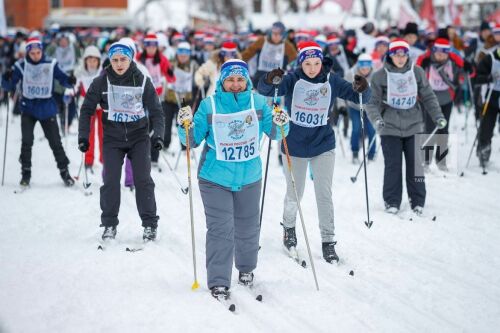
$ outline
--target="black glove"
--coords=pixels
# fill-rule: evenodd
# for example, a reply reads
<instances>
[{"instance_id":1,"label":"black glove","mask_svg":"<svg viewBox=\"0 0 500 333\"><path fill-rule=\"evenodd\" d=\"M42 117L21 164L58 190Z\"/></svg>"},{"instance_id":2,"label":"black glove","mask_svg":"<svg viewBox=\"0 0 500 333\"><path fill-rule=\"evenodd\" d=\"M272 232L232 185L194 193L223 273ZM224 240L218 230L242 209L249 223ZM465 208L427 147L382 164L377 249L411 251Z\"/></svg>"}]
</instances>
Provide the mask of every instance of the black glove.
<instances>
[{"instance_id":1,"label":"black glove","mask_svg":"<svg viewBox=\"0 0 500 333\"><path fill-rule=\"evenodd\" d=\"M153 148L158 151L161 151L163 149L164 145L163 140L161 138L157 137L154 137L152 141Z\"/></svg>"},{"instance_id":2,"label":"black glove","mask_svg":"<svg viewBox=\"0 0 500 333\"><path fill-rule=\"evenodd\" d=\"M367 88L368 86L368 82L365 77L356 74L354 77L354 80L352 85L354 90L359 93L360 93L364 92Z\"/></svg>"},{"instance_id":3,"label":"black glove","mask_svg":"<svg viewBox=\"0 0 500 333\"><path fill-rule=\"evenodd\" d=\"M276 85L280 84L284 75L284 71L280 68L278 68L270 71L267 75L267 83L270 84Z\"/></svg>"},{"instance_id":4,"label":"black glove","mask_svg":"<svg viewBox=\"0 0 500 333\"><path fill-rule=\"evenodd\" d=\"M472 64L472 63L468 62L470 61L464 60L464 65L463 67L465 72L469 73L469 74L473 72L474 68Z\"/></svg>"},{"instance_id":5,"label":"black glove","mask_svg":"<svg viewBox=\"0 0 500 333\"><path fill-rule=\"evenodd\" d=\"M2 76L5 81L10 81L10 80L12 77L13 72L12 69L8 68L10 69L6 69L6 70Z\"/></svg>"},{"instance_id":6,"label":"black glove","mask_svg":"<svg viewBox=\"0 0 500 333\"><path fill-rule=\"evenodd\" d=\"M75 85L77 81L76 77L72 74L69 77L68 82L73 86Z\"/></svg>"},{"instance_id":7,"label":"black glove","mask_svg":"<svg viewBox=\"0 0 500 333\"><path fill-rule=\"evenodd\" d=\"M170 65L167 69L167 72L168 76L173 77L174 75L174 71Z\"/></svg>"},{"instance_id":8,"label":"black glove","mask_svg":"<svg viewBox=\"0 0 500 333\"><path fill-rule=\"evenodd\" d=\"M329 73L331 70L333 66L333 60L329 57L324 57L323 62L322 60L322 64L323 70L327 73Z\"/></svg>"},{"instance_id":9,"label":"black glove","mask_svg":"<svg viewBox=\"0 0 500 333\"><path fill-rule=\"evenodd\" d=\"M88 151L89 147L89 143L88 139L84 138L80 138L78 142L78 149L82 152L84 153Z\"/></svg>"}]
</instances>

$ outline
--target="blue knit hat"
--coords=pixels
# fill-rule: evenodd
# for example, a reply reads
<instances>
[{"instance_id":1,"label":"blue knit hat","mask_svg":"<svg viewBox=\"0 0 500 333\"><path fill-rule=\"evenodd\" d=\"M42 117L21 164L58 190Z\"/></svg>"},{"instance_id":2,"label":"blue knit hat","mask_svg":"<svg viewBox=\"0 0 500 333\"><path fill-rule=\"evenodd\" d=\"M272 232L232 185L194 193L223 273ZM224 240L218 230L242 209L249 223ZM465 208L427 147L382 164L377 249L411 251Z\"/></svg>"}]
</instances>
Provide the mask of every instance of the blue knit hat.
<instances>
[{"instance_id":1,"label":"blue knit hat","mask_svg":"<svg viewBox=\"0 0 500 333\"><path fill-rule=\"evenodd\" d=\"M245 78L248 84L250 81L250 77L248 69L248 65L242 60L238 59L229 59L222 65L221 69L220 80L222 84L229 76L237 75L241 76Z\"/></svg>"},{"instance_id":2,"label":"blue knit hat","mask_svg":"<svg viewBox=\"0 0 500 333\"><path fill-rule=\"evenodd\" d=\"M108 56L110 59L116 54L121 54L128 57L132 62L133 58L133 50L127 45L123 43L118 42L114 42L111 46L108 52Z\"/></svg>"}]
</instances>

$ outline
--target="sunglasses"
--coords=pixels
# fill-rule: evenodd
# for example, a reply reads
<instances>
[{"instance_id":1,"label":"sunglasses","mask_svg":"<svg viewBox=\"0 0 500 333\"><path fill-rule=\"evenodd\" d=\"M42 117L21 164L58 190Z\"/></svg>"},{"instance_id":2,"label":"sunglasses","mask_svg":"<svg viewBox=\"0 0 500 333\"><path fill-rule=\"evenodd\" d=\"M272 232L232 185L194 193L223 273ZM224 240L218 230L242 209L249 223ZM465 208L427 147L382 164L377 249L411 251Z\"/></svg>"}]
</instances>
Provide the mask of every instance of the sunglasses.
<instances>
[{"instance_id":1,"label":"sunglasses","mask_svg":"<svg viewBox=\"0 0 500 333\"><path fill-rule=\"evenodd\" d=\"M158 42L152 41L145 41L144 44L145 47L154 46L158 46Z\"/></svg>"},{"instance_id":2,"label":"sunglasses","mask_svg":"<svg viewBox=\"0 0 500 333\"><path fill-rule=\"evenodd\" d=\"M402 57L407 56L409 55L409 51L401 49L391 52L389 52L389 55L393 56Z\"/></svg>"}]
</instances>

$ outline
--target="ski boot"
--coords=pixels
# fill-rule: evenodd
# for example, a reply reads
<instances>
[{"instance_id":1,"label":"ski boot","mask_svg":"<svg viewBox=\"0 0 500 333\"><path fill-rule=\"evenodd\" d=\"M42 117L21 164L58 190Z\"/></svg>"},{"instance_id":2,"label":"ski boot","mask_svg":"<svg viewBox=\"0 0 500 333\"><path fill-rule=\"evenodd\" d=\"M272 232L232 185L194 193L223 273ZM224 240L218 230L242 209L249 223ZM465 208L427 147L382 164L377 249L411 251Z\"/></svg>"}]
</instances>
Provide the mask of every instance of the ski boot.
<instances>
[{"instance_id":1,"label":"ski boot","mask_svg":"<svg viewBox=\"0 0 500 333\"><path fill-rule=\"evenodd\" d=\"M245 286L251 287L253 284L254 275L253 272L246 273L240 272L239 273L238 283Z\"/></svg>"},{"instance_id":2,"label":"ski boot","mask_svg":"<svg viewBox=\"0 0 500 333\"><path fill-rule=\"evenodd\" d=\"M359 156L358 157L358 152L353 152L353 154L352 163L356 165L360 163Z\"/></svg>"},{"instance_id":3,"label":"ski boot","mask_svg":"<svg viewBox=\"0 0 500 333\"><path fill-rule=\"evenodd\" d=\"M335 248L336 242L323 242L322 245L323 258L329 263L331 263L334 261L339 262L339 258L335 251Z\"/></svg>"},{"instance_id":4,"label":"ski boot","mask_svg":"<svg viewBox=\"0 0 500 333\"><path fill-rule=\"evenodd\" d=\"M114 240L117 232L117 230L116 226L106 226L102 235L102 239L103 241L110 240Z\"/></svg>"},{"instance_id":5,"label":"ski boot","mask_svg":"<svg viewBox=\"0 0 500 333\"><path fill-rule=\"evenodd\" d=\"M423 214L423 207L419 206L414 206L416 207L412 207L414 208L412 209L414 213L418 216L422 216Z\"/></svg>"},{"instance_id":6,"label":"ski boot","mask_svg":"<svg viewBox=\"0 0 500 333\"><path fill-rule=\"evenodd\" d=\"M228 300L230 296L230 291L229 293L228 287L222 286L215 286L209 289L211 289L211 294L215 299L220 300Z\"/></svg>"},{"instance_id":7,"label":"ski boot","mask_svg":"<svg viewBox=\"0 0 500 333\"><path fill-rule=\"evenodd\" d=\"M394 215L398 213L399 212L399 208L397 206L391 205L387 203L385 203L385 212L389 213L390 214L394 214Z\"/></svg>"},{"instance_id":8,"label":"ski boot","mask_svg":"<svg viewBox=\"0 0 500 333\"><path fill-rule=\"evenodd\" d=\"M30 184L31 172L30 168L23 168L22 171L22 178L20 182L20 185L24 187L28 187Z\"/></svg>"},{"instance_id":9,"label":"ski boot","mask_svg":"<svg viewBox=\"0 0 500 333\"><path fill-rule=\"evenodd\" d=\"M148 226L149 227L144 227L143 237L143 241L147 242L150 241L155 241L156 239L157 233L157 229L156 227Z\"/></svg>"},{"instance_id":10,"label":"ski boot","mask_svg":"<svg viewBox=\"0 0 500 333\"><path fill-rule=\"evenodd\" d=\"M283 226L284 229L283 244L289 252L292 247L296 247L297 245L297 240L295 231L295 227L289 228L285 228L287 227Z\"/></svg>"},{"instance_id":11,"label":"ski boot","mask_svg":"<svg viewBox=\"0 0 500 333\"><path fill-rule=\"evenodd\" d=\"M69 173L68 169L66 168L62 169L60 169L60 175L64 183L67 187L69 187L73 186L75 182L74 180Z\"/></svg>"}]
</instances>

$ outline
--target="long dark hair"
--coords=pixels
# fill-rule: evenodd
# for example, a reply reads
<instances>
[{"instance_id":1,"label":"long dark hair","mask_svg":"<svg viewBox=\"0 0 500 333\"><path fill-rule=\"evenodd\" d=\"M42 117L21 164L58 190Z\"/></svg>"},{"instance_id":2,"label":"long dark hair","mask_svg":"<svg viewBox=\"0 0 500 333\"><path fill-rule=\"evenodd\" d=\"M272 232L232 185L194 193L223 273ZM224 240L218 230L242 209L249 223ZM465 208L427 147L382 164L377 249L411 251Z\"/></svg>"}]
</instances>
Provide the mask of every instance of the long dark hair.
<instances>
[{"instance_id":1,"label":"long dark hair","mask_svg":"<svg viewBox=\"0 0 500 333\"><path fill-rule=\"evenodd\" d=\"M157 47L153 60L153 64L156 65L160 63L161 59L160 60L160 55L159 48ZM140 56L140 62L144 64L145 64L146 59L147 55L147 51L145 49Z\"/></svg>"}]
</instances>

